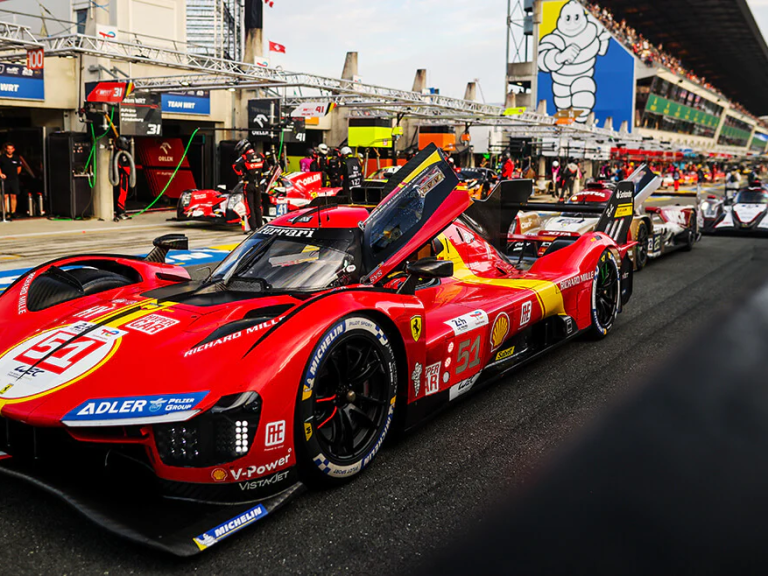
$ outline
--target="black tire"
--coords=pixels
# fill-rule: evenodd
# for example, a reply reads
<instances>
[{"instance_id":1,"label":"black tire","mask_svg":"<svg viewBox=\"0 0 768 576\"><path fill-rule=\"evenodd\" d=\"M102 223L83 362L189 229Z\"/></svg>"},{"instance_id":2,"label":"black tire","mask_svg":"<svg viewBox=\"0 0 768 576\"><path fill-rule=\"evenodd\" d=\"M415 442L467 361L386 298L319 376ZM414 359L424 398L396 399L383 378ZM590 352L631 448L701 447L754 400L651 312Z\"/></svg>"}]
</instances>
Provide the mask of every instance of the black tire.
<instances>
[{"instance_id":1,"label":"black tire","mask_svg":"<svg viewBox=\"0 0 768 576\"><path fill-rule=\"evenodd\" d=\"M613 327L620 305L620 296L621 296L619 267L614 256L609 250L605 250L598 261L594 274L592 290L591 309L591 315L592 319L591 330L592 335L599 339L606 337Z\"/></svg>"},{"instance_id":2,"label":"black tire","mask_svg":"<svg viewBox=\"0 0 768 576\"><path fill-rule=\"evenodd\" d=\"M648 263L648 243L649 233L648 228L645 222L640 222L637 229L636 239L637 243L634 249L635 268L638 271L642 270Z\"/></svg>"},{"instance_id":3,"label":"black tire","mask_svg":"<svg viewBox=\"0 0 768 576\"><path fill-rule=\"evenodd\" d=\"M392 424L397 394L397 371L394 353L383 329L371 319L363 316L350 316L337 323L321 337L311 355L303 376L297 398L295 436L297 460L301 477L307 483L330 485L342 483L358 475L370 464L381 447Z\"/></svg>"},{"instance_id":4,"label":"black tire","mask_svg":"<svg viewBox=\"0 0 768 576\"><path fill-rule=\"evenodd\" d=\"M684 251L691 251L695 243L698 239L698 223L695 214L692 218L691 227L687 231L685 242L683 248Z\"/></svg>"}]
</instances>

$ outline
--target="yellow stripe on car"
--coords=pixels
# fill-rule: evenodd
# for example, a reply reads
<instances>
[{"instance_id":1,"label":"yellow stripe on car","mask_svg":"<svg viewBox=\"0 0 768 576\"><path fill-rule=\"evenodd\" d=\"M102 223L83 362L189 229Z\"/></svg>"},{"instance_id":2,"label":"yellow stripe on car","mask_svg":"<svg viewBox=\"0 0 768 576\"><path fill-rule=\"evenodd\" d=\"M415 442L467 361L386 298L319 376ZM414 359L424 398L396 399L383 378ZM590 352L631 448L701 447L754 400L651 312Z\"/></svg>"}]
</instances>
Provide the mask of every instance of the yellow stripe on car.
<instances>
[{"instance_id":1,"label":"yellow stripe on car","mask_svg":"<svg viewBox=\"0 0 768 576\"><path fill-rule=\"evenodd\" d=\"M454 277L463 283L496 286L512 289L529 290L535 294L541 306L543 315L547 316L565 313L562 294L557 284L548 280L482 278L475 275L468 267L450 240L444 235L438 236L445 249L438 255L441 259L453 261L454 267Z\"/></svg>"}]
</instances>

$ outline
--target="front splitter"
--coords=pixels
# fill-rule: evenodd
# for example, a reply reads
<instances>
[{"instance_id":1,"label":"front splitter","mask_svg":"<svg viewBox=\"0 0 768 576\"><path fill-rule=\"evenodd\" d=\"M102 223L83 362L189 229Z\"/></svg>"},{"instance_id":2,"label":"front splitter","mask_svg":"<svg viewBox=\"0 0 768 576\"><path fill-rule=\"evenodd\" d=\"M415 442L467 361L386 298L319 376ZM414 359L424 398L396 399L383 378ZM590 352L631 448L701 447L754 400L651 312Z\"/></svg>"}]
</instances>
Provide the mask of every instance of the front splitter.
<instances>
[{"instance_id":1,"label":"front splitter","mask_svg":"<svg viewBox=\"0 0 768 576\"><path fill-rule=\"evenodd\" d=\"M26 463L8 456L0 460L0 474L28 482L60 498L97 525L113 533L145 546L183 557L195 555L272 514L306 489L299 481L275 495L253 502L230 504L207 504L165 498L145 490L131 490L127 487L114 485L82 478L77 479L40 470Z\"/></svg>"}]
</instances>

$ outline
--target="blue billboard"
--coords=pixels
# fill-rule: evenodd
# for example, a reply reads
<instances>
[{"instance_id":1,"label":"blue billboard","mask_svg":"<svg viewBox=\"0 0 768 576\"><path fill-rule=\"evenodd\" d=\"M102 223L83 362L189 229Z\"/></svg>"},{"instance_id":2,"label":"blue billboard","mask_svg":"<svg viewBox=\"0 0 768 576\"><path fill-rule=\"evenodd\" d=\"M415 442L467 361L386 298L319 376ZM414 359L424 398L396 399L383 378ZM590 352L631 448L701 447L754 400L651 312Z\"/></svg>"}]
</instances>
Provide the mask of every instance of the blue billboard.
<instances>
[{"instance_id":1,"label":"blue billboard","mask_svg":"<svg viewBox=\"0 0 768 576\"><path fill-rule=\"evenodd\" d=\"M211 110L210 99L210 92L203 90L191 90L193 91L162 93L162 112L167 113L175 113L201 115L209 115Z\"/></svg>"},{"instance_id":2,"label":"blue billboard","mask_svg":"<svg viewBox=\"0 0 768 576\"><path fill-rule=\"evenodd\" d=\"M25 65L21 64L0 63L0 98L9 98L27 100L45 100L45 95L44 74L44 70L30 70Z\"/></svg>"},{"instance_id":3,"label":"blue billboard","mask_svg":"<svg viewBox=\"0 0 768 576\"><path fill-rule=\"evenodd\" d=\"M616 130L625 120L632 129L635 85L635 58L623 45L613 38L601 23L595 18L577 0L549 0L542 3L542 22L539 27L537 101L546 100L549 115L572 108L577 115L576 122L585 123L589 113L594 112L598 126L604 126L606 118L611 117Z\"/></svg>"}]
</instances>

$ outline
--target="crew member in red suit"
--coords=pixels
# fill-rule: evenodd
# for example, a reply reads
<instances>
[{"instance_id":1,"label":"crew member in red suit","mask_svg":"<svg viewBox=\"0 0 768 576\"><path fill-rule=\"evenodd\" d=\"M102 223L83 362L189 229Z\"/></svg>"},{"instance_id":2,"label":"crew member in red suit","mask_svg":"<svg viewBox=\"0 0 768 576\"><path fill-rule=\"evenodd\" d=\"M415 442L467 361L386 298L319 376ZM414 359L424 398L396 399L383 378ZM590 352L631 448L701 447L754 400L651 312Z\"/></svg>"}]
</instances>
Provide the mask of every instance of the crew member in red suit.
<instances>
[{"instance_id":1,"label":"crew member in red suit","mask_svg":"<svg viewBox=\"0 0 768 576\"><path fill-rule=\"evenodd\" d=\"M507 155L506 160L503 165L502 169L501 178L505 180L513 178L515 168L515 164L509 155Z\"/></svg>"},{"instance_id":2,"label":"crew member in red suit","mask_svg":"<svg viewBox=\"0 0 768 576\"><path fill-rule=\"evenodd\" d=\"M236 144L235 149L238 158L233 165L233 170L241 179L244 194L248 208L249 216L245 223L247 232L260 228L263 224L261 193L261 183L267 168L264 155L254 152L252 144L245 138Z\"/></svg>"},{"instance_id":3,"label":"crew member in red suit","mask_svg":"<svg viewBox=\"0 0 768 576\"><path fill-rule=\"evenodd\" d=\"M117 163L118 174L119 176L118 186L113 189L114 193L115 209L115 221L129 218L126 212L126 203L130 185L131 167L129 159L123 154L118 154ZM115 140L115 145L119 151L129 152L130 148L130 141L126 138L121 136Z\"/></svg>"}]
</instances>

